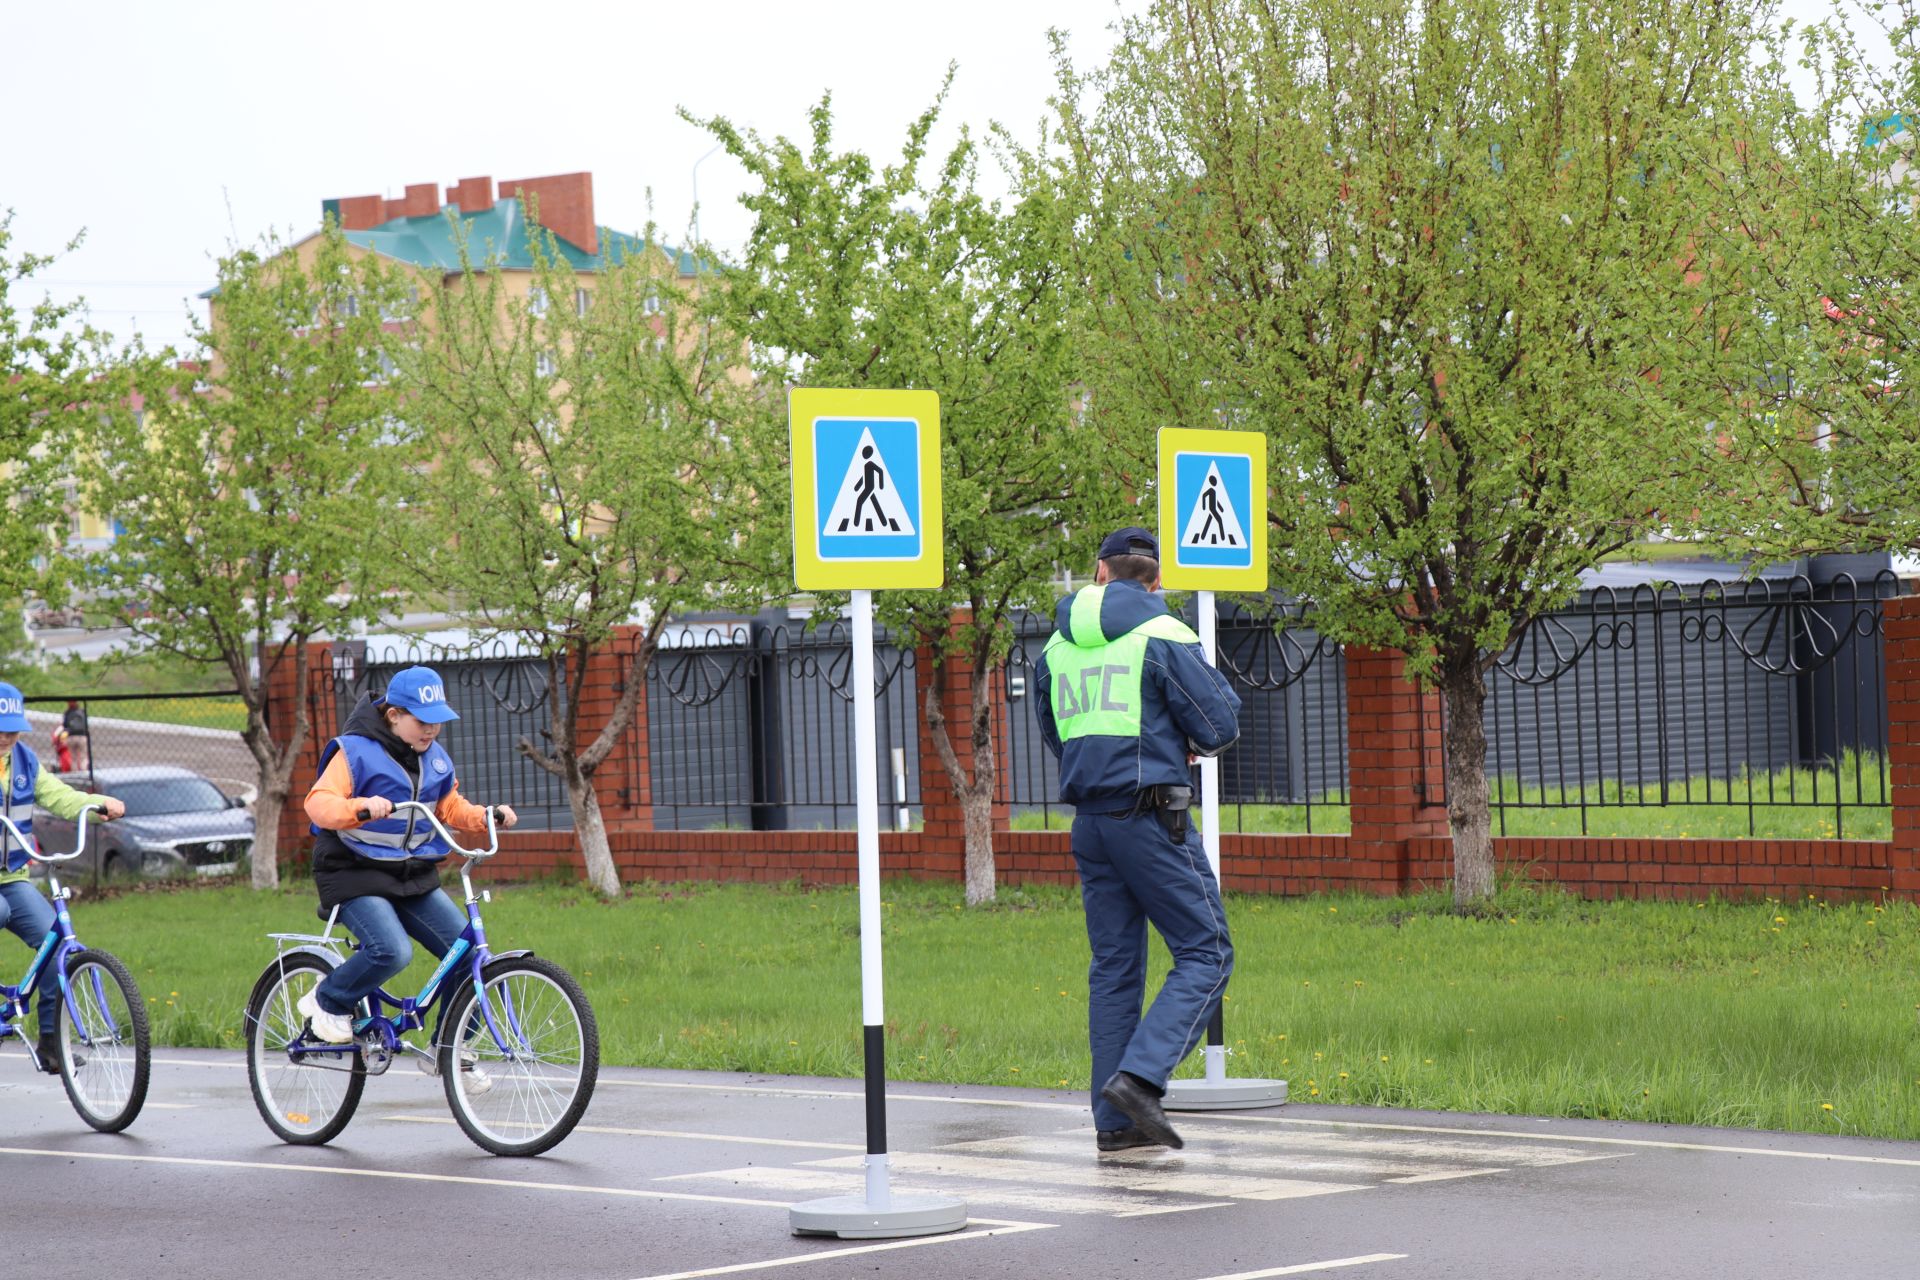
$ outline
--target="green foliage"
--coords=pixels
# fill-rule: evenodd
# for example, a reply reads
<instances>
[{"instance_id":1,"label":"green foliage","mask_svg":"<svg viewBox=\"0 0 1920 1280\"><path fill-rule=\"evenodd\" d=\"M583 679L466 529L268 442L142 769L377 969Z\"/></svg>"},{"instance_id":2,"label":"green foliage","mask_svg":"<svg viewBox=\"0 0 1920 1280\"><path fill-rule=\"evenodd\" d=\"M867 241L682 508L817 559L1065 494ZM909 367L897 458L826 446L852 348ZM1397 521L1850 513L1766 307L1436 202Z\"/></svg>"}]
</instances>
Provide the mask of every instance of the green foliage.
<instances>
[{"instance_id":1,"label":"green foliage","mask_svg":"<svg viewBox=\"0 0 1920 1280\"><path fill-rule=\"evenodd\" d=\"M346 634L355 622L380 616L382 590L396 579L395 457L387 442L394 398L383 386L379 354L383 316L401 304L401 287L371 255L360 257L331 229L315 241L310 255L269 243L222 259L211 323L195 330L205 358L199 365L175 366L167 353L135 363L126 384L139 401L118 404L73 447L85 453L79 487L83 502L122 529L110 548L74 559L71 572L111 600L126 602L120 621L153 650L221 669L250 705L248 738L264 742L263 712L268 678L284 656L276 642Z\"/></svg>"},{"instance_id":2,"label":"green foliage","mask_svg":"<svg viewBox=\"0 0 1920 1280\"><path fill-rule=\"evenodd\" d=\"M622 624L647 618L655 629L683 610L758 604L764 589L753 564L740 554L733 538L753 489L730 437L730 425L753 413L742 343L717 316L706 280L685 281L648 233L646 246L610 247L604 270L576 277L544 232L530 240L535 266L529 295L512 297L507 278L464 241L462 274L424 300L419 325L391 345L405 385L409 436L423 462L412 487L413 522L405 555L419 582L457 595L461 613L485 633L512 635L539 657L573 659L602 643Z\"/></svg>"},{"instance_id":3,"label":"green foliage","mask_svg":"<svg viewBox=\"0 0 1920 1280\"><path fill-rule=\"evenodd\" d=\"M0 605L11 615L0 627L0 653L9 656L25 646L18 622L18 601L47 588L41 571L60 542L55 535L65 528L64 493L59 483L68 460L48 438L69 430L82 430L88 402L100 393L93 380L109 366L102 336L81 325L83 302L25 301L18 296L53 259L14 247L11 210L0 209L0 480L5 482L4 519L0 519Z\"/></svg>"},{"instance_id":4,"label":"green foliage","mask_svg":"<svg viewBox=\"0 0 1920 1280\"><path fill-rule=\"evenodd\" d=\"M1717 320L1725 370L1724 408L1713 445L1701 462L1703 523L1728 543L1774 560L1823 551L1920 547L1920 508L1912 499L1920 478L1920 407L1908 389L1920 330L1910 294L1920 268L1920 186L1911 170L1920 133L1920 5L1901 0L1889 5L1843 4L1814 28L1772 34L1761 73L1740 103L1738 145L1727 149L1715 171L1713 234L1702 237L1700 266L1745 292L1746 306L1725 308ZM1862 45L1865 32L1884 33L1893 60L1881 69Z\"/></svg>"},{"instance_id":5,"label":"green foliage","mask_svg":"<svg viewBox=\"0 0 1920 1280\"><path fill-rule=\"evenodd\" d=\"M1084 76L1062 61L1063 102L1075 173L1088 207L1085 245L1103 351L1093 397L1132 428L1132 455L1143 458L1157 424L1222 425L1265 432L1271 443L1273 546L1278 584L1315 604L1317 628L1344 641L1404 648L1421 671L1457 682L1539 613L1571 598L1582 571L1663 523L1673 459L1695 455L1702 434L1715 281L1689 281L1683 267L1700 220L1701 171L1751 23L1752 5L1681 9L1634 0L1316 0L1283 7L1235 0L1163 0L1123 24L1112 64Z\"/></svg>"},{"instance_id":6,"label":"green foliage","mask_svg":"<svg viewBox=\"0 0 1920 1280\"><path fill-rule=\"evenodd\" d=\"M722 118L701 121L758 184L741 201L756 217L743 261L728 277L725 305L754 345L765 378L776 385L926 389L941 395L947 586L933 591L880 593L875 604L881 621L919 634L949 652L971 651L979 667L1004 655L1012 641L1006 620L1016 607L1052 608L1051 578L1059 562L1089 562L1100 531L1088 512L1110 511L1108 471L1073 406L1079 366L1070 321L1078 299L1069 277L1071 216L1042 156L1024 151L1001 134L998 152L1016 191L1007 207L978 191L979 147L965 130L945 157L929 165L929 139L946 100L944 85L938 100L910 126L899 161L880 166L861 152L835 150L830 98L811 109L807 139L763 138ZM785 522L786 492L768 493L762 520ZM971 609L971 621L948 635L953 606Z\"/></svg>"}]
</instances>

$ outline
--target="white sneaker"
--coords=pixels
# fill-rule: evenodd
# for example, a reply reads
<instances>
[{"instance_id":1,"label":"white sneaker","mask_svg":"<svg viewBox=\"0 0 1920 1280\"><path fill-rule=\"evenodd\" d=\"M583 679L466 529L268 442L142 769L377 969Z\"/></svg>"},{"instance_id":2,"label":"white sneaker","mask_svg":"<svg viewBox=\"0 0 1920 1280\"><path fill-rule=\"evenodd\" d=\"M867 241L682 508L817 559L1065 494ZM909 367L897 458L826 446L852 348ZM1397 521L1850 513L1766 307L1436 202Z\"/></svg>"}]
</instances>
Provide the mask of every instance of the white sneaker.
<instances>
[{"instance_id":1,"label":"white sneaker","mask_svg":"<svg viewBox=\"0 0 1920 1280\"><path fill-rule=\"evenodd\" d=\"M317 1038L328 1043L344 1045L353 1039L353 1022L350 1017L327 1012L318 1005L314 991L309 991L297 1002L297 1010L308 1018L312 1032Z\"/></svg>"}]
</instances>

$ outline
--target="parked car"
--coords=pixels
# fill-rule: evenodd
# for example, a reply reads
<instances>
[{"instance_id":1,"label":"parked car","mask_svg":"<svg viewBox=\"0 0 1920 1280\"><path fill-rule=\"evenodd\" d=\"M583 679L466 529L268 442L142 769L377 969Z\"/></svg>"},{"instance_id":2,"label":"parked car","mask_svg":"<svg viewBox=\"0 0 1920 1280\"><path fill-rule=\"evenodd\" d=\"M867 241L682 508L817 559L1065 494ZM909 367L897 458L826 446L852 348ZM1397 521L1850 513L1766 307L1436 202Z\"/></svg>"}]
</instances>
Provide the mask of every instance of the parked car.
<instances>
[{"instance_id":1,"label":"parked car","mask_svg":"<svg viewBox=\"0 0 1920 1280\"><path fill-rule=\"evenodd\" d=\"M71 866L74 875L97 871L103 876L219 875L234 872L247 861L255 833L254 819L242 800L225 794L204 776L182 767L152 765L101 769L92 774L76 773L61 775L73 787L119 798L128 808L125 817L111 823L89 824L87 849ZM35 831L45 848L71 848L74 825L41 811L35 815Z\"/></svg>"}]
</instances>

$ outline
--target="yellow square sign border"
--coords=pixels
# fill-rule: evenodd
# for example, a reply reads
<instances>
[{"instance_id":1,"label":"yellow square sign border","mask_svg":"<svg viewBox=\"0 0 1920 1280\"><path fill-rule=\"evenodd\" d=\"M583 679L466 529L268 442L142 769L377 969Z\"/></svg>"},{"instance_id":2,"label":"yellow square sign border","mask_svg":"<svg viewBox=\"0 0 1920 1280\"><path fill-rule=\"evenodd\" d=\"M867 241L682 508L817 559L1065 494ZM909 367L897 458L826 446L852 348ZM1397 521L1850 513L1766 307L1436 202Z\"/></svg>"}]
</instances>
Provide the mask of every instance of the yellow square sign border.
<instances>
[{"instance_id":1,"label":"yellow square sign border","mask_svg":"<svg viewBox=\"0 0 1920 1280\"><path fill-rule=\"evenodd\" d=\"M1258 593L1269 588L1267 450L1267 437L1259 432L1193 428L1165 427L1157 435L1161 585L1168 589ZM1230 454L1249 458L1252 512L1242 513L1251 545L1252 563L1248 569L1177 565L1176 554L1180 534L1174 471L1176 455L1183 453Z\"/></svg>"},{"instance_id":2,"label":"yellow square sign border","mask_svg":"<svg viewBox=\"0 0 1920 1280\"><path fill-rule=\"evenodd\" d=\"M912 390L803 388L789 389L792 526L795 583L798 590L923 589L944 586L945 559L938 392ZM911 560L822 559L817 549L816 456L815 424L819 419L847 417L915 421L919 431L922 554Z\"/></svg>"}]
</instances>

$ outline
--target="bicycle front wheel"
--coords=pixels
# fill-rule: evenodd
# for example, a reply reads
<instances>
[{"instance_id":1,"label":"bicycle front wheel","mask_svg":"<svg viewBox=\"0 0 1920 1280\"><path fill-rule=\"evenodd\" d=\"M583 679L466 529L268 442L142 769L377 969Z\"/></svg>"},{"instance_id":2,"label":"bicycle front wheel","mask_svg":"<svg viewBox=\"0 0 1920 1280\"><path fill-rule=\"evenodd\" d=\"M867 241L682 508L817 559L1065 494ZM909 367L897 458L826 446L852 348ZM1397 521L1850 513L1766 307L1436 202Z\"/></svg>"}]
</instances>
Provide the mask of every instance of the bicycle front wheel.
<instances>
[{"instance_id":1,"label":"bicycle front wheel","mask_svg":"<svg viewBox=\"0 0 1920 1280\"><path fill-rule=\"evenodd\" d=\"M109 953L88 949L71 953L65 966L70 1000L61 1000L58 1035L58 1066L69 1100L86 1124L101 1132L120 1132L133 1122L145 1102L150 1072L150 1035L146 1005L129 971L121 961Z\"/></svg>"},{"instance_id":2,"label":"bicycle front wheel","mask_svg":"<svg viewBox=\"0 0 1920 1280\"><path fill-rule=\"evenodd\" d=\"M479 987L469 982L456 992L445 1014L438 1049L440 1068L450 1108L463 1131L477 1144L495 1155L532 1156L552 1148L571 1132L586 1109L597 1078L599 1047L596 1019L578 983L565 970L541 958L526 956L492 962L484 969Z\"/></svg>"},{"instance_id":3,"label":"bicycle front wheel","mask_svg":"<svg viewBox=\"0 0 1920 1280\"><path fill-rule=\"evenodd\" d=\"M261 974L249 999L245 1017L248 1075L256 1106L268 1127L285 1142L302 1145L325 1144L342 1131L356 1110L366 1084L361 1055L357 1046L350 1052L328 1052L294 1057L287 1049L304 1030L307 1018L296 1007L331 971L334 963L309 952L283 956Z\"/></svg>"}]
</instances>

